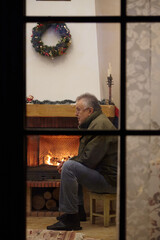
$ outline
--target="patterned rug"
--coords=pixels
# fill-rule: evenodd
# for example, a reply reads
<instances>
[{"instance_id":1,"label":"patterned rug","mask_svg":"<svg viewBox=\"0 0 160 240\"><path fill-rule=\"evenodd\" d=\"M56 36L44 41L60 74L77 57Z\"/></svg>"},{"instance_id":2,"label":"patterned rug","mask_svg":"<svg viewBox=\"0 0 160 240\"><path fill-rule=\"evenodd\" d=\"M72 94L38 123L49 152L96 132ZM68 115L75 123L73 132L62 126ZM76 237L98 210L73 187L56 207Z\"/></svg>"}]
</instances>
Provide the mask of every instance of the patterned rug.
<instances>
[{"instance_id":1,"label":"patterned rug","mask_svg":"<svg viewBox=\"0 0 160 240\"><path fill-rule=\"evenodd\" d=\"M97 240L97 239L86 237L85 236L83 233L77 233L73 231L61 231L45 230L31 229L27 229L26 234L26 240Z\"/></svg>"}]
</instances>

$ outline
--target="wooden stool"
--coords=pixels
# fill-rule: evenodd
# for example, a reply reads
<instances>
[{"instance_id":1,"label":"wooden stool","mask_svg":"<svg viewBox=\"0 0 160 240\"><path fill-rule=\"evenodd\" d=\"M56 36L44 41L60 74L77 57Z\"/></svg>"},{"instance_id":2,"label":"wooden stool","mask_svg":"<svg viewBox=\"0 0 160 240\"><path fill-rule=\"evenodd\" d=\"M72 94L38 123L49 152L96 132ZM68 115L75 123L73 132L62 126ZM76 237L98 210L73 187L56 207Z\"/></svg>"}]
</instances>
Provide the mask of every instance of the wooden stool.
<instances>
[{"instance_id":1,"label":"wooden stool","mask_svg":"<svg viewBox=\"0 0 160 240\"><path fill-rule=\"evenodd\" d=\"M110 211L110 202L114 200L116 200L116 194L103 194L90 192L90 220L93 225L95 222L95 217L103 217L104 219L104 225L105 227L109 226L110 220L112 217L116 217L116 214L111 214ZM98 213L96 213L96 200L103 200L103 204L104 210L102 214Z\"/></svg>"}]
</instances>

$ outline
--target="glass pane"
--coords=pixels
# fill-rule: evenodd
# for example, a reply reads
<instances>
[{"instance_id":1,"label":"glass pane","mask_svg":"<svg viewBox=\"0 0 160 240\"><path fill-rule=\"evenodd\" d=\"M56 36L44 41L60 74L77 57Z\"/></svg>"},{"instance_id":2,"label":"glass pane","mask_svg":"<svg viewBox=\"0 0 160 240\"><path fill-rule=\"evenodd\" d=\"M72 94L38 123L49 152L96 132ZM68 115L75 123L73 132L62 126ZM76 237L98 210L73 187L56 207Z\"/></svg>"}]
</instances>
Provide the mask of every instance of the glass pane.
<instances>
[{"instance_id":1,"label":"glass pane","mask_svg":"<svg viewBox=\"0 0 160 240\"><path fill-rule=\"evenodd\" d=\"M127 183L127 217L126 225L127 233L127 240L132 240L134 235L134 239L159 239L160 235L159 223L160 205L159 201L160 195L160 190L159 186L160 178L160 136L128 136L127 139Z\"/></svg>"},{"instance_id":2,"label":"glass pane","mask_svg":"<svg viewBox=\"0 0 160 240\"><path fill-rule=\"evenodd\" d=\"M158 0L137 0L139 1L131 0L127 0L127 15L138 16L151 16L158 15L156 16L160 15L160 1Z\"/></svg>"},{"instance_id":3,"label":"glass pane","mask_svg":"<svg viewBox=\"0 0 160 240\"><path fill-rule=\"evenodd\" d=\"M118 129L118 124L120 100L120 24L106 23L58 23L54 23L47 29L47 23L40 24L34 23L26 23L26 77L27 123L27 127L41 127L72 128L77 128L77 120L75 120L75 101L78 96L87 92L91 93L98 99L103 111ZM59 36L55 30L63 30L66 35L69 30L71 37L70 36L71 44L64 47L64 42L66 38L63 35L59 40ZM57 118L62 120L59 123L51 124ZM67 122L70 117L72 122ZM31 118L39 117L39 119L31 119ZM50 118L48 124L48 119L44 118ZM54 47L54 53L52 50ZM59 46L59 41L61 41Z\"/></svg>"},{"instance_id":4,"label":"glass pane","mask_svg":"<svg viewBox=\"0 0 160 240\"><path fill-rule=\"evenodd\" d=\"M127 129L156 129L160 128L160 118L158 112L158 104L160 84L159 76L160 72L159 66L160 58L160 50L159 46L160 36L160 23L128 23L127 26Z\"/></svg>"},{"instance_id":5,"label":"glass pane","mask_svg":"<svg viewBox=\"0 0 160 240\"><path fill-rule=\"evenodd\" d=\"M117 238L117 230L115 214L118 220L119 195L117 194L117 201L114 199L108 207L108 211L110 207L110 219L108 227L104 227L105 222L103 217L97 217L95 220L95 224L92 224L90 220L90 200L89 191L99 192L98 196L102 196L106 191L113 194L109 197L116 197L116 192L119 193L117 181L117 174L119 178L118 159L118 144L116 136L91 136L59 135L27 135L27 163L26 186L27 190L26 195L26 229L27 237L29 237L32 229L39 229L40 233L43 230L46 235L47 231L47 226L57 222L56 217L61 214L63 206L67 205L69 209L68 201L65 201L66 197L59 196L61 185L63 190L63 186L67 187L69 193L71 190L70 197L71 197L73 191L74 198L78 199L78 205L84 205L86 216L86 221L81 221L81 225L83 228L82 234L86 234L91 238L103 239L104 237L109 235L111 239L116 240ZM102 198L96 201L96 212L104 212ZM62 162L64 163L63 168L63 172L59 173L57 168ZM66 163L69 164L69 175L63 173L67 171ZM32 238L36 232L32 231ZM66 182L69 183L69 190L68 188ZM73 190L73 188L78 190L78 192ZM85 148L81 147L85 144ZM75 177L71 178L75 173Z\"/></svg>"},{"instance_id":6,"label":"glass pane","mask_svg":"<svg viewBox=\"0 0 160 240\"><path fill-rule=\"evenodd\" d=\"M48 0L50 1L43 0L39 1L33 0L26 0L26 15L29 16L115 16L120 15L120 0L113 0L115 1L109 0L94 0L96 1L90 0L74 0L66 1L60 0L62 1Z\"/></svg>"}]
</instances>

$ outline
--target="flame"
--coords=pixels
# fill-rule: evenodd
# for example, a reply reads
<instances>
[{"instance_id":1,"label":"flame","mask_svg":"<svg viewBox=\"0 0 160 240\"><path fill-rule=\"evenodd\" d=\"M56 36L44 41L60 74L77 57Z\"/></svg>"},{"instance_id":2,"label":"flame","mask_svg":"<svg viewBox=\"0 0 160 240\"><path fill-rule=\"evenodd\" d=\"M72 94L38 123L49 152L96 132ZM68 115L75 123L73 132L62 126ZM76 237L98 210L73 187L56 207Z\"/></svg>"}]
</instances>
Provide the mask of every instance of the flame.
<instances>
[{"instance_id":1,"label":"flame","mask_svg":"<svg viewBox=\"0 0 160 240\"><path fill-rule=\"evenodd\" d=\"M52 161L50 161L52 157L53 156L47 155L48 160L47 158L46 162L48 165L52 165L54 164L50 162Z\"/></svg>"},{"instance_id":2,"label":"flame","mask_svg":"<svg viewBox=\"0 0 160 240\"><path fill-rule=\"evenodd\" d=\"M67 161L69 158L73 156L74 155L69 155L68 157L68 155L65 157L59 157L61 158L57 157L54 157L53 153L50 151L48 151L48 153L44 159L45 159L45 164L57 166L59 166L60 163L63 162Z\"/></svg>"}]
</instances>

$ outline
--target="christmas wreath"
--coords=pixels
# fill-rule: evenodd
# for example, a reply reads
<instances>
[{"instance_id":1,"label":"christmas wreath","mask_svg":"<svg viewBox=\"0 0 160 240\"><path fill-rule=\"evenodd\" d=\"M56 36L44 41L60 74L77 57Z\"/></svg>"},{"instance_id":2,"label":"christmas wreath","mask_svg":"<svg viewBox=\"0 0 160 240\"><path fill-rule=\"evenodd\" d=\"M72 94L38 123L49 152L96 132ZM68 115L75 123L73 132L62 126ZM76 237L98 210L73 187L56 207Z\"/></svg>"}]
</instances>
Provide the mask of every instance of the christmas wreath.
<instances>
[{"instance_id":1,"label":"christmas wreath","mask_svg":"<svg viewBox=\"0 0 160 240\"><path fill-rule=\"evenodd\" d=\"M32 31L31 42L33 46L35 49L35 51L44 56L50 57L53 59L58 56L65 54L66 50L67 50L71 43L71 36L70 31L66 25L65 23L38 23L38 25L33 28ZM48 28L53 28L53 29L60 37L60 39L56 45L57 46L50 46L44 45L43 41L41 39L42 36L47 29L50 29Z\"/></svg>"}]
</instances>

